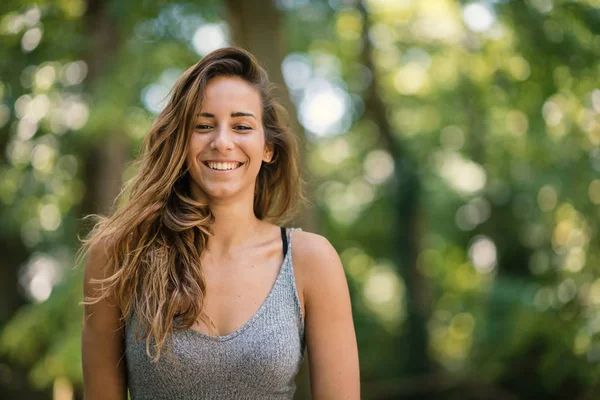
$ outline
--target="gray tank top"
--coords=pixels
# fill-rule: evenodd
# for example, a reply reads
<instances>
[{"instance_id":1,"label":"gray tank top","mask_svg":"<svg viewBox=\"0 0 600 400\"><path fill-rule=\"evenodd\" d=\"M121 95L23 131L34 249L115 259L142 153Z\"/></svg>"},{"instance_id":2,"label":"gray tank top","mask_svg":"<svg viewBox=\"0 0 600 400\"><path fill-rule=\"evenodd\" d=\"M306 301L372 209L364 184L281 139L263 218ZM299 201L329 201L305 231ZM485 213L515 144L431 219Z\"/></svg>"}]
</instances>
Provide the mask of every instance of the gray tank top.
<instances>
[{"instance_id":1,"label":"gray tank top","mask_svg":"<svg viewBox=\"0 0 600 400\"><path fill-rule=\"evenodd\" d=\"M158 362L153 364L146 354L145 341L135 342L136 320L133 316L126 324L125 354L128 376L128 386L132 400L231 399L293 399L295 387L294 379L305 356L304 323L293 271L291 244L294 229L290 229L288 238L283 234L284 249L289 242L278 275L266 299L254 316L235 332L224 336L210 336L191 329L175 330L171 340L171 353L162 353Z\"/></svg>"}]
</instances>

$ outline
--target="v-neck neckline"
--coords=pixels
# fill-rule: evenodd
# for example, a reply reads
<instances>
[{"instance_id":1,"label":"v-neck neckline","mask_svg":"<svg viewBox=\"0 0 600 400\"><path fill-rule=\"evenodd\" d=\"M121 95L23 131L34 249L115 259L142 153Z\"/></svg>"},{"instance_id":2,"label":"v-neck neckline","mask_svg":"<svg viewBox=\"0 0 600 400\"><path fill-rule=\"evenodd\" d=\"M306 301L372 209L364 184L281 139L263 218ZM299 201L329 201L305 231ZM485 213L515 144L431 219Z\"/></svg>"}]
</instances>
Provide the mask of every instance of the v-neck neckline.
<instances>
[{"instance_id":1,"label":"v-neck neckline","mask_svg":"<svg viewBox=\"0 0 600 400\"><path fill-rule=\"evenodd\" d=\"M283 274L286 264L291 256L291 247L288 243L288 247L283 260L279 268L279 270L272 286L267 296L255 314L238 329L228 334L215 336L204 333L191 328L177 329L174 332L184 332L192 335L219 342L230 340L239 335L252 326L255 321L262 315L266 306L273 294L277 285ZM289 244L289 235L291 234L291 230L285 234Z\"/></svg>"}]
</instances>

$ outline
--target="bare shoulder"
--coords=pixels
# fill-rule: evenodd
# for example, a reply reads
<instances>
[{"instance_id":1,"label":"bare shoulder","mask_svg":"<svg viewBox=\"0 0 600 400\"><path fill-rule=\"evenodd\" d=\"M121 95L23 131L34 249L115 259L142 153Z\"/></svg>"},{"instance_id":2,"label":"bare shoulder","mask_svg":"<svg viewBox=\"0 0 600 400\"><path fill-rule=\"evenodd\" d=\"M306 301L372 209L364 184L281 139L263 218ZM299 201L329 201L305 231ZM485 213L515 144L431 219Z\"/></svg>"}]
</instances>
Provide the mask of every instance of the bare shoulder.
<instances>
[{"instance_id":1,"label":"bare shoulder","mask_svg":"<svg viewBox=\"0 0 600 400\"><path fill-rule=\"evenodd\" d=\"M318 234L301 231L294 231L292 252L293 252L294 265L301 265L303 269L320 269L335 261L339 262L339 257L337 252L328 239Z\"/></svg>"},{"instance_id":2,"label":"bare shoulder","mask_svg":"<svg viewBox=\"0 0 600 400\"><path fill-rule=\"evenodd\" d=\"M294 262L303 262L310 261L315 262L322 258L327 258L331 257L338 258L337 252L331 243L323 236L313 233L301 231L294 231L294 245L293 250L294 254Z\"/></svg>"},{"instance_id":3,"label":"bare shoulder","mask_svg":"<svg viewBox=\"0 0 600 400\"><path fill-rule=\"evenodd\" d=\"M334 288L347 285L343 268L339 255L329 240L322 236L317 234L301 231L295 231L293 235L292 257L297 274L301 280L301 287L306 294L317 293L321 290Z\"/></svg>"},{"instance_id":4,"label":"bare shoulder","mask_svg":"<svg viewBox=\"0 0 600 400\"><path fill-rule=\"evenodd\" d=\"M91 303L84 304L84 314L87 316L94 314L98 317L99 324L107 324L107 319L111 320L109 325L116 326L122 312L116 304L116 300L113 294L109 292L99 301L95 301L101 293L100 289L101 287L100 281L109 277L115 272L110 259L111 243L108 239L103 239L92 244L88 250L86 261L84 265L83 278L83 289L84 299L86 302L92 300ZM90 321L94 321L93 317Z\"/></svg>"},{"instance_id":5,"label":"bare shoulder","mask_svg":"<svg viewBox=\"0 0 600 400\"><path fill-rule=\"evenodd\" d=\"M89 247L86 261L84 265L84 276L85 284L89 287L92 279L101 279L106 277L110 263L109 256L109 252L111 244L107 239L103 239L94 243Z\"/></svg>"}]
</instances>

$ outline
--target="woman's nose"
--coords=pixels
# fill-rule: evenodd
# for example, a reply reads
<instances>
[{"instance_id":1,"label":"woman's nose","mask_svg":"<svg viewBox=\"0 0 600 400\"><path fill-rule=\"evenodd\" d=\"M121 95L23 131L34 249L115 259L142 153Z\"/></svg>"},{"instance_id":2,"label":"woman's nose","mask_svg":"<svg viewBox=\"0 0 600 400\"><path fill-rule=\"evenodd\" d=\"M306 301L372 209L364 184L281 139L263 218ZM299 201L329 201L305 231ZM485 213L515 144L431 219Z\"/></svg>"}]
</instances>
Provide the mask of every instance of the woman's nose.
<instances>
[{"instance_id":1,"label":"woman's nose","mask_svg":"<svg viewBox=\"0 0 600 400\"><path fill-rule=\"evenodd\" d=\"M232 133L228 127L219 127L214 130L213 136L210 144L211 148L220 151L225 151L233 149L233 142Z\"/></svg>"}]
</instances>

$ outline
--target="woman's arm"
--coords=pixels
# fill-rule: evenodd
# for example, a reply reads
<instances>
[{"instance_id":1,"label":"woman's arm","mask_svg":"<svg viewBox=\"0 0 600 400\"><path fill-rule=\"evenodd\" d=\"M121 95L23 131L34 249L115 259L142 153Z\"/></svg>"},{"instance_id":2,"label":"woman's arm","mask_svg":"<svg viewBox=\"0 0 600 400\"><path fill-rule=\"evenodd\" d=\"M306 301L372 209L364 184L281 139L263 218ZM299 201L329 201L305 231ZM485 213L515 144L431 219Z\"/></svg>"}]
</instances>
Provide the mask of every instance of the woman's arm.
<instances>
[{"instance_id":1,"label":"woman's arm","mask_svg":"<svg viewBox=\"0 0 600 400\"><path fill-rule=\"evenodd\" d=\"M84 393L84 400L106 399L111 400L127 400L126 374L123 338L123 327L120 319L121 313L113 298L102 300L96 304L84 306L84 316L82 334L82 358ZM105 278L105 269L108 264L104 249L99 245L91 247L85 266L84 275L84 296L96 296L96 285L90 284L90 279Z\"/></svg>"},{"instance_id":2,"label":"woman's arm","mask_svg":"<svg viewBox=\"0 0 600 400\"><path fill-rule=\"evenodd\" d=\"M318 235L302 232L294 232L293 258L300 276L305 308L305 330L308 352L312 400L360 399L360 385L358 351L353 323L348 286L339 256L331 244L324 238Z\"/></svg>"}]
</instances>

